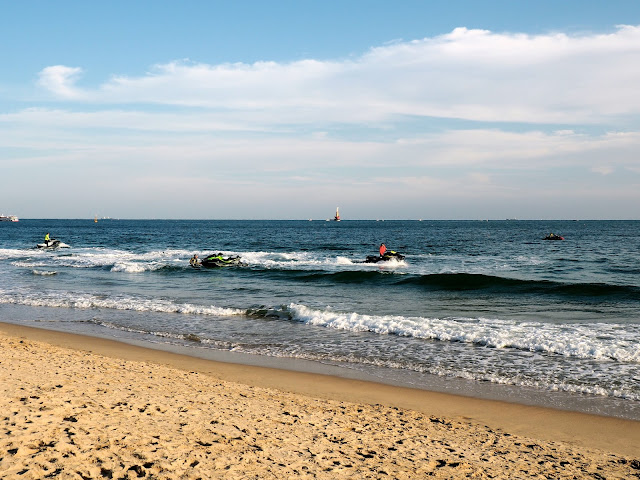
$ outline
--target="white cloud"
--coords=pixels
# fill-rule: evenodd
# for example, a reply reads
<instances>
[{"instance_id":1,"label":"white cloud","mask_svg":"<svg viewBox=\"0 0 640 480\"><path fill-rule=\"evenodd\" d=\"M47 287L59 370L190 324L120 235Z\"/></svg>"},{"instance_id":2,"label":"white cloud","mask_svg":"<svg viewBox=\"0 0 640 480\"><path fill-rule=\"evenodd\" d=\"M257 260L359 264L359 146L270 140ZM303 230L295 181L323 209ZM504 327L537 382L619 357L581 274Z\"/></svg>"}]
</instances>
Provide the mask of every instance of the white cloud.
<instances>
[{"instance_id":1,"label":"white cloud","mask_svg":"<svg viewBox=\"0 0 640 480\"><path fill-rule=\"evenodd\" d=\"M76 67L69 67L61 65L45 67L39 74L39 85L50 91L60 97L67 99L80 99L85 97L84 93L75 87L75 83L82 72L82 68Z\"/></svg>"},{"instance_id":2,"label":"white cloud","mask_svg":"<svg viewBox=\"0 0 640 480\"><path fill-rule=\"evenodd\" d=\"M139 77L115 76L95 90L79 89L74 82L82 69L60 66L48 67L42 71L40 84L56 95L68 99L85 99L98 103L150 103L221 109L253 115L257 112L266 123L315 122L372 122L389 120L398 115L446 117L483 121L506 121L556 123L581 123L598 122L605 118L640 114L640 26L621 26L609 34L570 36L563 34L532 35L499 33L459 28L446 35L373 48L359 58L340 61L305 60L287 63L265 62L211 65L186 62L174 62L156 66L147 75Z\"/></svg>"}]
</instances>

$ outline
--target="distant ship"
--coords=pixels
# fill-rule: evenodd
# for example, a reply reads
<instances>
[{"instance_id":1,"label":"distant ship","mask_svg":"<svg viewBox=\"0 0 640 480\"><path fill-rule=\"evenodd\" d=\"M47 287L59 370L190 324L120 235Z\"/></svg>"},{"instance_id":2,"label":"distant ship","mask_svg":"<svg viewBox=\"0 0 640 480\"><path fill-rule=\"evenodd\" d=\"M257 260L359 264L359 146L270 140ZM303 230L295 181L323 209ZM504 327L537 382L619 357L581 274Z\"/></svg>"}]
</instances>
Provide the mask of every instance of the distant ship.
<instances>
[{"instance_id":1,"label":"distant ship","mask_svg":"<svg viewBox=\"0 0 640 480\"><path fill-rule=\"evenodd\" d=\"M336 213L334 219L334 221L340 221L339 208L338 206L336 209Z\"/></svg>"},{"instance_id":2,"label":"distant ship","mask_svg":"<svg viewBox=\"0 0 640 480\"><path fill-rule=\"evenodd\" d=\"M13 215L7 215L9 216L4 215L0 215L0 221L18 222L19 220L17 216Z\"/></svg>"}]
</instances>

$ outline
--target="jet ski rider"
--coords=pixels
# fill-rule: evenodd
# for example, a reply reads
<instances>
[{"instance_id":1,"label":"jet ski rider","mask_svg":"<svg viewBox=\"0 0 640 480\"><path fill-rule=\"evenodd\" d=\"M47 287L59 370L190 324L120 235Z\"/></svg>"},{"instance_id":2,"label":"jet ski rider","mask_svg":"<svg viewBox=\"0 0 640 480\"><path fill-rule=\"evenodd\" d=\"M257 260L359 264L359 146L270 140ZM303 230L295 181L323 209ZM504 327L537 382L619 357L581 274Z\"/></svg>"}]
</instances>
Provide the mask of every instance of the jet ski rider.
<instances>
[{"instance_id":1,"label":"jet ski rider","mask_svg":"<svg viewBox=\"0 0 640 480\"><path fill-rule=\"evenodd\" d=\"M199 265L198 255L197 254L193 254L195 255L190 259L190 265L193 267L195 267Z\"/></svg>"},{"instance_id":2,"label":"jet ski rider","mask_svg":"<svg viewBox=\"0 0 640 480\"><path fill-rule=\"evenodd\" d=\"M379 250L380 254L380 257L383 257L386 252L387 249L385 244L383 242L380 246Z\"/></svg>"},{"instance_id":3,"label":"jet ski rider","mask_svg":"<svg viewBox=\"0 0 640 480\"><path fill-rule=\"evenodd\" d=\"M44 239L44 243L48 246L50 242L50 234L47 232L45 235Z\"/></svg>"}]
</instances>

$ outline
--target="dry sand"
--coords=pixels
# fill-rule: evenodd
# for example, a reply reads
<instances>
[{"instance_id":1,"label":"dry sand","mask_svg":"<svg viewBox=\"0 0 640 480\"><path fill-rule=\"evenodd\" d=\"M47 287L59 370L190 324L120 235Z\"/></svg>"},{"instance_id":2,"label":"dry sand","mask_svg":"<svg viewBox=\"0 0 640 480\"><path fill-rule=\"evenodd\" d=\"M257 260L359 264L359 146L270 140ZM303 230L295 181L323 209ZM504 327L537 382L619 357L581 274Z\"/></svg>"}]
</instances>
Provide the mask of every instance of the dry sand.
<instances>
[{"instance_id":1,"label":"dry sand","mask_svg":"<svg viewBox=\"0 0 640 480\"><path fill-rule=\"evenodd\" d=\"M456 478L640 478L640 422L487 401L324 376L213 362L94 338L0 324L0 479L203 478L280 478L373 478L377 479Z\"/></svg>"}]
</instances>

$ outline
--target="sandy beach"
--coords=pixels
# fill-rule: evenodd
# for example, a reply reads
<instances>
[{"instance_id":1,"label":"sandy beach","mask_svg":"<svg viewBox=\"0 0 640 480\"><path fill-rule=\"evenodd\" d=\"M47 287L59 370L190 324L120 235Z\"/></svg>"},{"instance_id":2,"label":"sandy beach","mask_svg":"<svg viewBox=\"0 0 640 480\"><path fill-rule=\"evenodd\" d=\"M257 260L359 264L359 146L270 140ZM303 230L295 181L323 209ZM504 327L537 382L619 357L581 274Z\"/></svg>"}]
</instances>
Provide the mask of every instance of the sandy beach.
<instances>
[{"instance_id":1,"label":"sandy beach","mask_svg":"<svg viewBox=\"0 0 640 480\"><path fill-rule=\"evenodd\" d=\"M447 395L327 376L215 362L105 340L0 323L0 479L203 478L388 478L409 479L427 477L450 478L640 478L640 422Z\"/></svg>"}]
</instances>

